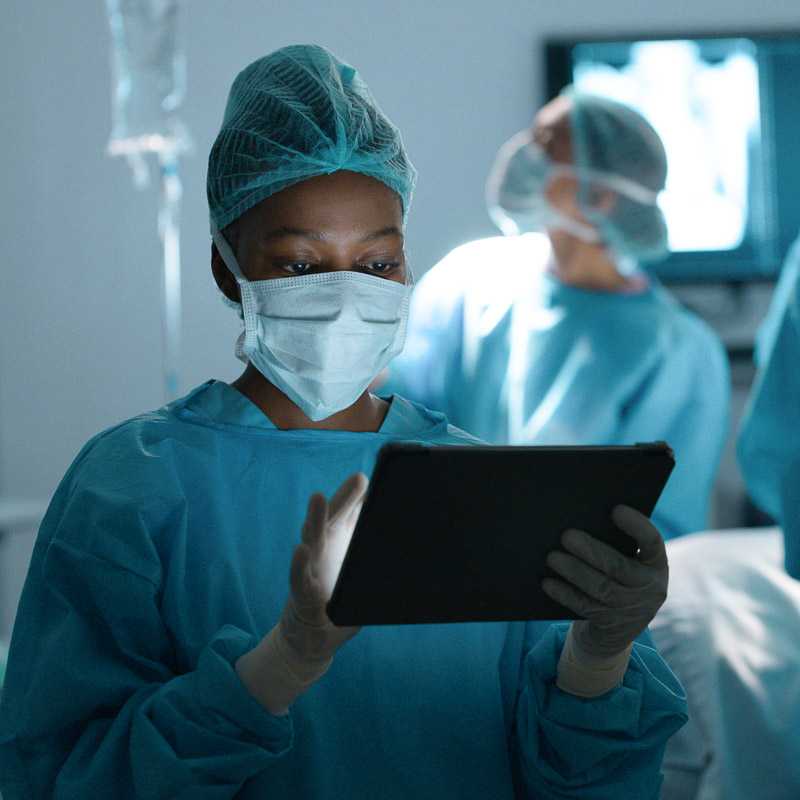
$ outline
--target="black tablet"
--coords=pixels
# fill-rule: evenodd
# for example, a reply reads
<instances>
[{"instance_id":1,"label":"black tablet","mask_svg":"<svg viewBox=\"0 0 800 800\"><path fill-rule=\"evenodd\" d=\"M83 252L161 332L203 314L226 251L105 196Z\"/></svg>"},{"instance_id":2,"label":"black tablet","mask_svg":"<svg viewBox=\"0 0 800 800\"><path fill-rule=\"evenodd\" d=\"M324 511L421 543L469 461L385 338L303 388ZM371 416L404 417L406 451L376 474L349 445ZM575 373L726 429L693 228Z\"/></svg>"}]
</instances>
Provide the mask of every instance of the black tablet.
<instances>
[{"instance_id":1,"label":"black tablet","mask_svg":"<svg viewBox=\"0 0 800 800\"><path fill-rule=\"evenodd\" d=\"M570 527L584 530L631 556L637 551L634 541L615 527L610 517L614 505L625 504L650 515L675 464L672 452L664 442L622 447L526 447L385 445L380 452L364 504L327 610L336 625L377 625L448 622L574 619L576 615L550 598L540 588L542 579L551 573L545 562L548 552L559 547L561 534Z\"/></svg>"}]
</instances>

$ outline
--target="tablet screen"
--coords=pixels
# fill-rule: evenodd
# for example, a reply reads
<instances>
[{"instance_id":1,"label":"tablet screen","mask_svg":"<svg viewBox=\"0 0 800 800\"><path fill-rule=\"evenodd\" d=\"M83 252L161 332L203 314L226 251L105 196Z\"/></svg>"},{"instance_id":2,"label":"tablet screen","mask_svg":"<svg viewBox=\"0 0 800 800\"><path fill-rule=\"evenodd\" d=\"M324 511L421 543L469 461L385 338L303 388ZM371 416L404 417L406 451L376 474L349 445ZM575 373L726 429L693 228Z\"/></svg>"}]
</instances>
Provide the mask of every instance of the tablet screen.
<instances>
[{"instance_id":1,"label":"tablet screen","mask_svg":"<svg viewBox=\"0 0 800 800\"><path fill-rule=\"evenodd\" d=\"M551 573L545 562L548 552L558 548L562 533L570 527L584 530L631 556L635 554L635 542L612 525L611 512L616 505L627 504L649 516L675 464L671 450L663 443L624 447L523 447L388 445L381 449L368 493L327 610L331 620L338 625L367 625L576 618L574 614L541 591L541 580Z\"/></svg>"}]
</instances>

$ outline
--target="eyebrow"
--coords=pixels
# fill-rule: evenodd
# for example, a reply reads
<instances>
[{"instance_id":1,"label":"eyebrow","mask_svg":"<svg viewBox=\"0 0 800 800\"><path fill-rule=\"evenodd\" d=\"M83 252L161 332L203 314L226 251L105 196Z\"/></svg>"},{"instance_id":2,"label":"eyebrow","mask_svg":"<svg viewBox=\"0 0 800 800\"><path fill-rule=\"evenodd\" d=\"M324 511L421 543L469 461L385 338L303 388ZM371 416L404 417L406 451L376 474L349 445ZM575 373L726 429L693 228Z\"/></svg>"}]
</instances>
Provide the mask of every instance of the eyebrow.
<instances>
[{"instance_id":1,"label":"eyebrow","mask_svg":"<svg viewBox=\"0 0 800 800\"><path fill-rule=\"evenodd\" d=\"M285 226L280 226L266 233L261 239L265 242L287 237L298 237L310 239L316 241L325 241L329 238L328 235L322 232ZM365 235L359 242L370 242L390 236L396 236L402 238L403 234L397 226L389 226Z\"/></svg>"}]
</instances>

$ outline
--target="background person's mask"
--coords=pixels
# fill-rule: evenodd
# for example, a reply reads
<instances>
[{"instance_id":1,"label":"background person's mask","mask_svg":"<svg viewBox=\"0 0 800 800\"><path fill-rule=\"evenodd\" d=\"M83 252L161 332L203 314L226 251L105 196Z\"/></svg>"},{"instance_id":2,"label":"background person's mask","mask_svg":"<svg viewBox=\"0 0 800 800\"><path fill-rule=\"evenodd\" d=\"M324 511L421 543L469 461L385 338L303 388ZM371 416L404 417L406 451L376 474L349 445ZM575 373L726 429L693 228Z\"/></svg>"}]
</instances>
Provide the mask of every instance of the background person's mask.
<instances>
[{"instance_id":1,"label":"background person's mask","mask_svg":"<svg viewBox=\"0 0 800 800\"><path fill-rule=\"evenodd\" d=\"M238 340L236 354L241 360L250 362L259 372L292 400L313 422L325 419L353 404L376 376L403 348L406 333L411 285L350 271L342 271L250 282L245 278L229 245L218 229L212 223L212 236L223 261L236 278L241 291L244 331Z\"/></svg>"},{"instance_id":2,"label":"background person's mask","mask_svg":"<svg viewBox=\"0 0 800 800\"><path fill-rule=\"evenodd\" d=\"M546 197L546 191L550 182L560 173L574 174L574 170L569 166L555 164L533 140L529 131L525 130L518 133L502 146L487 183L487 203L489 214L505 235L514 235L534 231L543 232L549 228L563 230L588 243L599 242L599 235L594 228L577 220L562 212L551 204Z\"/></svg>"},{"instance_id":3,"label":"background person's mask","mask_svg":"<svg viewBox=\"0 0 800 800\"><path fill-rule=\"evenodd\" d=\"M529 129L516 134L501 147L487 182L487 204L490 217L506 236L535 231L545 232L548 228L560 229L587 243L599 243L603 238L595 226L575 219L552 205L545 196L549 183L560 174L566 174L612 190L647 205L654 205L657 200L657 193L625 177L597 170L554 162L533 139Z\"/></svg>"}]
</instances>

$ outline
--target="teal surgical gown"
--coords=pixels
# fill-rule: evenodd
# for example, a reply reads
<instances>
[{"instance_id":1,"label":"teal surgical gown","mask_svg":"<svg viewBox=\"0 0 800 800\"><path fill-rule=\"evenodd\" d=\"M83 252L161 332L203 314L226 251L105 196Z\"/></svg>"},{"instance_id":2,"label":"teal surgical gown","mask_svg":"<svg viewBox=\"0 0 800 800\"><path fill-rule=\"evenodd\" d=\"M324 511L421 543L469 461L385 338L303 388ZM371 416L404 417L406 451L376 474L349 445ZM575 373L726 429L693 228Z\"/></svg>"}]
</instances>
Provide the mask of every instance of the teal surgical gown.
<instances>
[{"instance_id":1,"label":"teal surgical gown","mask_svg":"<svg viewBox=\"0 0 800 800\"><path fill-rule=\"evenodd\" d=\"M730 394L727 360L720 341L704 323L685 310L652 279L635 293L592 292L563 284L547 269L552 256L548 238L540 233L475 241L456 249L424 276L414 292L406 348L391 365L386 391L396 391L446 415L452 423L490 443L525 445L629 444L663 439L673 447L677 464L653 517L666 538L706 528L711 489L727 432Z\"/></svg>"},{"instance_id":2,"label":"teal surgical gown","mask_svg":"<svg viewBox=\"0 0 800 800\"><path fill-rule=\"evenodd\" d=\"M287 595L289 566L311 492L331 493L353 471L371 472L378 449L392 439L466 445L473 441L436 414L395 396L382 428L376 433L276 429L258 408L227 384L211 381L173 404L102 433L86 445L59 486L40 531L15 626L0 718L0 786L5 800L232 798L255 799L430 798L445 800L532 798L658 798L662 755L667 739L687 719L683 690L654 648L638 641L621 687L590 701L563 693L553 683L566 625L512 623L365 628L337 654L328 673L280 717L269 714L250 696L235 674L234 662L277 622Z\"/></svg>"},{"instance_id":3,"label":"teal surgical gown","mask_svg":"<svg viewBox=\"0 0 800 800\"><path fill-rule=\"evenodd\" d=\"M757 504L781 524L784 533L786 570L793 577L800 580L800 238L789 251L767 316L759 332L756 350L758 371L738 440L738 456L749 492Z\"/></svg>"}]
</instances>

